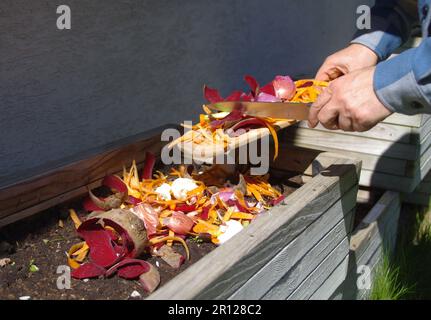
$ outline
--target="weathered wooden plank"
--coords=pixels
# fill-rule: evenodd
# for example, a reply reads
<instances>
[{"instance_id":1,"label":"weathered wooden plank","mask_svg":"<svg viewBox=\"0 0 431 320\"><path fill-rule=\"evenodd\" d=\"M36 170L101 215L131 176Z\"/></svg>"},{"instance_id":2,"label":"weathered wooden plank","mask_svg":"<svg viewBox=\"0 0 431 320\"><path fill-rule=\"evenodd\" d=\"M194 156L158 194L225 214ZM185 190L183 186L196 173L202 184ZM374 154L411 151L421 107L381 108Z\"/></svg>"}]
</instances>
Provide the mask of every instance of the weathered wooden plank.
<instances>
[{"instance_id":1,"label":"weathered wooden plank","mask_svg":"<svg viewBox=\"0 0 431 320\"><path fill-rule=\"evenodd\" d=\"M358 289L356 283L358 278L357 267L361 265L368 265L368 261L378 247L384 246L388 252L392 252L395 246L400 210L400 199L398 194L393 192L386 192L376 204L362 222L356 229L351 238L350 243L349 263L348 272L344 282L333 296L334 299L356 299L358 295Z\"/></svg>"},{"instance_id":2,"label":"weathered wooden plank","mask_svg":"<svg viewBox=\"0 0 431 320\"><path fill-rule=\"evenodd\" d=\"M376 172L365 169L362 170L359 184L362 186L372 186L377 188L388 189L396 191L405 192L409 193L414 191L414 190L419 184L422 179L430 172L431 166L431 158L424 163L419 172L416 176L412 177L408 177L398 176Z\"/></svg>"},{"instance_id":3,"label":"weathered wooden plank","mask_svg":"<svg viewBox=\"0 0 431 320\"><path fill-rule=\"evenodd\" d=\"M311 296L308 300L328 300L331 296L343 282L345 278L347 273L348 263L348 256L346 256L342 262L338 265L324 282Z\"/></svg>"},{"instance_id":4,"label":"weathered wooden plank","mask_svg":"<svg viewBox=\"0 0 431 320\"><path fill-rule=\"evenodd\" d=\"M431 146L426 150L424 151L418 160L412 161L408 161L407 164L406 172L405 172L404 176L408 177L412 177L421 176L421 169L431 157Z\"/></svg>"},{"instance_id":5,"label":"weathered wooden plank","mask_svg":"<svg viewBox=\"0 0 431 320\"><path fill-rule=\"evenodd\" d=\"M358 274L357 273L355 279L351 279L352 282L348 288L346 288L345 282L341 284L329 298L329 299L334 300L349 300L366 299L366 298L370 292L372 287L374 276L380 264L383 251L380 245L372 254L371 258L364 264L370 267L370 274L363 274L360 276L365 277L362 283L368 283L371 285L371 289L359 289L356 282ZM336 274L344 274L345 278L347 273L348 278L351 274L352 270L346 270L344 265L342 271L340 267L333 273Z\"/></svg>"},{"instance_id":6,"label":"weathered wooden plank","mask_svg":"<svg viewBox=\"0 0 431 320\"><path fill-rule=\"evenodd\" d=\"M397 176L375 172L364 169L361 173L360 182L358 183L362 186L372 187L384 189L388 189L401 192L411 192L416 187L420 180L418 177L414 178Z\"/></svg>"},{"instance_id":7,"label":"weathered wooden plank","mask_svg":"<svg viewBox=\"0 0 431 320\"><path fill-rule=\"evenodd\" d=\"M357 203L360 204L375 204L380 198L383 194L384 192L380 189L364 187L360 187L358 191Z\"/></svg>"},{"instance_id":8,"label":"weathered wooden plank","mask_svg":"<svg viewBox=\"0 0 431 320\"><path fill-rule=\"evenodd\" d=\"M335 130L331 131L325 128L320 124L315 128L312 129L315 131L319 131L337 133L339 134L356 136L374 139L396 142L411 143L410 137L412 133L412 128L407 126L402 126L391 124L383 123L379 123L373 128L368 131L364 132L345 132L341 130ZM308 125L306 121L301 121L296 127L309 129Z\"/></svg>"},{"instance_id":9,"label":"weathered wooden plank","mask_svg":"<svg viewBox=\"0 0 431 320\"><path fill-rule=\"evenodd\" d=\"M430 117L429 115L424 114L412 115L412 116L396 113L395 113L384 120L383 119L383 123L385 123L399 125L413 127L419 127L423 125Z\"/></svg>"},{"instance_id":10,"label":"weathered wooden plank","mask_svg":"<svg viewBox=\"0 0 431 320\"><path fill-rule=\"evenodd\" d=\"M377 273L381 265L382 258L384 253L384 249L382 245L375 250L375 251L369 260L366 264L370 267L370 272L366 277L365 279L366 283L370 283L371 285L370 289L366 288L359 289L356 295L356 299L363 300L369 299L368 298L371 293L376 273Z\"/></svg>"},{"instance_id":11,"label":"weathered wooden plank","mask_svg":"<svg viewBox=\"0 0 431 320\"><path fill-rule=\"evenodd\" d=\"M312 295L322 284L327 279L328 275L332 274L335 269L347 259L348 253L348 248L348 238L346 238L314 269L314 270L295 290L295 291L288 296L283 296L290 300L302 300L309 299ZM278 293L283 293L280 291L275 291ZM281 286L277 288L281 290Z\"/></svg>"},{"instance_id":12,"label":"weathered wooden plank","mask_svg":"<svg viewBox=\"0 0 431 320\"><path fill-rule=\"evenodd\" d=\"M316 245L298 261L293 266L291 269L286 269L276 283L270 283L265 285L265 295L258 297L264 299L284 299L299 287L307 276L313 272L322 262L322 261L336 249L340 243L346 240L346 235L342 236L335 236L331 233L327 235ZM345 223L351 221L342 221L335 227L343 229L345 230L341 233L347 234L346 229ZM346 253L349 248L344 247ZM329 237L335 237L332 239Z\"/></svg>"},{"instance_id":13,"label":"weathered wooden plank","mask_svg":"<svg viewBox=\"0 0 431 320\"><path fill-rule=\"evenodd\" d=\"M420 127L416 128L417 127L412 128L412 132L410 138L410 143L415 144L417 144L424 140L426 137L431 131L431 117L427 117L429 118L425 118L425 121Z\"/></svg>"},{"instance_id":14,"label":"weathered wooden plank","mask_svg":"<svg viewBox=\"0 0 431 320\"><path fill-rule=\"evenodd\" d=\"M354 255L355 259L358 260L366 249L368 244L376 234L381 235L383 238L386 234L386 226L391 221L395 221L397 224L400 207L400 199L399 194L393 193L393 196L386 197L390 203L379 202L372 208L370 212L355 230L350 239L350 249ZM385 193L383 198L389 193Z\"/></svg>"},{"instance_id":15,"label":"weathered wooden plank","mask_svg":"<svg viewBox=\"0 0 431 320\"><path fill-rule=\"evenodd\" d=\"M306 229L309 225L323 214L349 190L355 185L359 163L340 158L335 163L292 194L280 205L272 209L270 214L261 217L244 230L222 246L208 254L206 258L199 261L152 294L148 299L220 299L227 298L240 288L249 278L265 265L284 247ZM206 271L211 269L210 274Z\"/></svg>"},{"instance_id":16,"label":"weathered wooden plank","mask_svg":"<svg viewBox=\"0 0 431 320\"><path fill-rule=\"evenodd\" d=\"M357 266L364 265L372 268L370 261L378 248L383 247L389 252L394 249L398 223L398 218L400 210L399 203L395 208L391 207L398 202L394 200L385 210L379 218L379 226L373 230L376 232L368 234L365 238L362 234L355 233L352 237L350 245L351 251L349 255L349 261L346 275L344 272L344 278L340 278L341 271L334 271L338 276L331 275L317 291L317 294L313 294L312 299L329 299L336 290L338 286L343 285L342 294L344 299L353 299L358 295L357 282L358 277ZM361 243L357 242L358 238L362 239ZM372 212L369 218L373 219ZM391 213L397 213L392 217ZM335 287L334 283L338 284Z\"/></svg>"},{"instance_id":17,"label":"weathered wooden plank","mask_svg":"<svg viewBox=\"0 0 431 320\"><path fill-rule=\"evenodd\" d=\"M300 283L300 277L305 278L308 273L306 269L310 270L332 251L339 242L351 232L353 217L354 204L357 191L354 187L344 197L350 198L345 202L353 204L343 210L339 210L339 206L332 207L323 215L315 221L302 233L284 248L229 298L232 299L259 299L280 279L287 273L296 275L291 277L294 282ZM290 269L300 269L296 272Z\"/></svg>"},{"instance_id":18,"label":"weathered wooden plank","mask_svg":"<svg viewBox=\"0 0 431 320\"><path fill-rule=\"evenodd\" d=\"M390 141L386 141L374 139L371 140L363 137L332 132L318 131L311 129L292 127L287 129L287 140L297 146L325 151L328 148L334 148L343 151L357 152L361 153L395 158L409 160L416 160L420 158L421 153L431 145L431 134L429 133L420 144L416 145L401 143L394 143Z\"/></svg>"},{"instance_id":19,"label":"weathered wooden plank","mask_svg":"<svg viewBox=\"0 0 431 320\"><path fill-rule=\"evenodd\" d=\"M229 143L226 149L222 147L216 147L212 144L204 143L199 144L187 143L178 144L175 146L183 155L185 159L207 163L213 163L214 159L217 159L221 157L226 157L226 150L230 150L228 152L229 156L233 155L239 148L246 146L258 140L271 137L269 129L265 127L252 130L238 137L232 137L229 141ZM274 125L277 131L285 128L293 124L295 121L282 120L284 121L277 121ZM184 135L190 139L196 132L190 130Z\"/></svg>"},{"instance_id":20,"label":"weathered wooden plank","mask_svg":"<svg viewBox=\"0 0 431 320\"><path fill-rule=\"evenodd\" d=\"M400 159L382 157L355 152L350 152L324 146L325 151L339 154L349 158L354 158L362 160L362 169L364 169L386 173L400 175L406 171L409 161ZM292 146L290 143L280 143L279 157L271 167L279 169L296 167L299 172L304 172L311 160L316 157L316 155L324 151L318 150L314 147L311 149ZM289 161L292 152L301 152L303 159L295 164Z\"/></svg>"}]
</instances>

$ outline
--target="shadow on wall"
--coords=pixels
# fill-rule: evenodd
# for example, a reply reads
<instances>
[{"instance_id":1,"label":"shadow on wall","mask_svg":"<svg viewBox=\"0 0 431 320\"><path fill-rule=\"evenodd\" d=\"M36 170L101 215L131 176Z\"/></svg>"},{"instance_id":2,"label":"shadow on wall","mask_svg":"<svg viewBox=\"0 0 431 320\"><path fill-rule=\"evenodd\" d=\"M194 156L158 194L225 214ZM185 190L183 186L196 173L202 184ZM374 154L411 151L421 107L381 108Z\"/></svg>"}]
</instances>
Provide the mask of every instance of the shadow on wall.
<instances>
[{"instance_id":1,"label":"shadow on wall","mask_svg":"<svg viewBox=\"0 0 431 320\"><path fill-rule=\"evenodd\" d=\"M321 1L303 0L277 1L226 1L174 1L100 0L88 1L68 0L72 15L72 30L56 30L56 8L58 3L54 1L5 0L0 3L0 66L0 104L2 136L0 140L0 177L18 175L21 171L42 165L45 161L57 160L168 123L178 123L184 120L196 120L202 101L201 87L204 83L221 89L224 94L238 87L244 74L253 74L262 83L268 81L276 74L290 74L294 76L311 76L326 55L342 47L348 42L355 29L355 13L358 5L373 1L354 0L348 1L325 0Z\"/></svg>"}]
</instances>

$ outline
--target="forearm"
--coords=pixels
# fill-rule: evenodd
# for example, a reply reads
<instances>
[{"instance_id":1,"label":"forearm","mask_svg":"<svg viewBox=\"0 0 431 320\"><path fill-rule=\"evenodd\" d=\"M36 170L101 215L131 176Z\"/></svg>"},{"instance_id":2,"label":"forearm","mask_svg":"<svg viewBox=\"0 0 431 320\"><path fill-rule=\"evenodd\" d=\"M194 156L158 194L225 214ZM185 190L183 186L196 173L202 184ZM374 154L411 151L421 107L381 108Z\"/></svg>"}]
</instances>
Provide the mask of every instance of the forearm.
<instances>
[{"instance_id":1,"label":"forearm","mask_svg":"<svg viewBox=\"0 0 431 320\"><path fill-rule=\"evenodd\" d=\"M431 58L431 37L424 40L420 46L404 52L396 57L380 63L377 66L374 78L374 87L377 97L390 111L413 115L411 114L426 113L431 114Z\"/></svg>"}]
</instances>

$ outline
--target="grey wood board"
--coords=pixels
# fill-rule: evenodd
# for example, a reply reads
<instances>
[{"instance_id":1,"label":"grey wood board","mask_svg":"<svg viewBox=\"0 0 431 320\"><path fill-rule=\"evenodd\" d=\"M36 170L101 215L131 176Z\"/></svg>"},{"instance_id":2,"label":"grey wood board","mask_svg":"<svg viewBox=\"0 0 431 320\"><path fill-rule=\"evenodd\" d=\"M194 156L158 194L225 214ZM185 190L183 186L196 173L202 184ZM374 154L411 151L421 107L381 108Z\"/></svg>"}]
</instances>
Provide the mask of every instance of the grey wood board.
<instances>
[{"instance_id":1,"label":"grey wood board","mask_svg":"<svg viewBox=\"0 0 431 320\"><path fill-rule=\"evenodd\" d=\"M323 239L298 261L296 263L291 269L286 269L284 274L271 286L265 286L266 291L264 295L258 298L267 299L284 299L302 285L305 278L310 274L315 271L323 260L334 251L336 247L348 237L346 235L342 236L340 235L331 240L328 236ZM343 220L340 224L344 224ZM334 236L331 232L330 236ZM337 226L338 229L340 222ZM345 226L341 227L345 229ZM347 248L346 252L348 252Z\"/></svg>"},{"instance_id":2,"label":"grey wood board","mask_svg":"<svg viewBox=\"0 0 431 320\"><path fill-rule=\"evenodd\" d=\"M302 300L309 299L312 295L324 282L328 277L328 275L332 274L335 269L347 259L348 250L346 252L346 245L348 249L348 237L344 239L321 263L315 269L301 284L301 285L297 287L293 293L286 297L286 299L291 300Z\"/></svg>"},{"instance_id":3,"label":"grey wood board","mask_svg":"<svg viewBox=\"0 0 431 320\"><path fill-rule=\"evenodd\" d=\"M317 288L315 292L310 296L309 300L329 300L331 296L343 282L346 276L348 265L348 261L349 257L347 255L344 260L340 263L319 288Z\"/></svg>"},{"instance_id":4,"label":"grey wood board","mask_svg":"<svg viewBox=\"0 0 431 320\"><path fill-rule=\"evenodd\" d=\"M382 259L384 252L384 248L380 245L375 251L368 261L367 260L367 265L370 267L371 271L366 280L368 282L372 285L370 289L363 288L365 289L360 289L358 290L356 295L356 299L363 300L369 299L368 298L372 291L376 273L377 273L381 264Z\"/></svg>"},{"instance_id":5,"label":"grey wood board","mask_svg":"<svg viewBox=\"0 0 431 320\"><path fill-rule=\"evenodd\" d=\"M406 144L367 138L331 132L317 131L311 129L292 127L287 129L287 140L298 146L308 148L326 151L326 147L335 149L374 155L409 160L415 160L419 159L421 154L431 145L431 132L417 145Z\"/></svg>"},{"instance_id":6,"label":"grey wood board","mask_svg":"<svg viewBox=\"0 0 431 320\"><path fill-rule=\"evenodd\" d=\"M386 233L383 237L380 233L376 233L370 238L363 242L361 252L357 252L351 251L349 255L349 265L347 274L343 283L340 288L343 299L356 299L358 295L357 281L359 276L357 267L363 265L373 268L369 261L378 248L384 248L387 252L394 249L397 232L398 223L397 219L388 220L385 226Z\"/></svg>"},{"instance_id":7,"label":"grey wood board","mask_svg":"<svg viewBox=\"0 0 431 320\"><path fill-rule=\"evenodd\" d=\"M388 141L401 142L406 143L410 143L411 141L412 128L410 127L394 125L393 124L379 123L373 128L368 131L364 132L345 132L341 130L329 130L325 128L320 124L312 130L317 131L330 132L339 134L356 136ZM306 121L302 121L296 125L300 128L309 128Z\"/></svg>"},{"instance_id":8,"label":"grey wood board","mask_svg":"<svg viewBox=\"0 0 431 320\"><path fill-rule=\"evenodd\" d=\"M409 164L409 160L390 158L383 156L379 156L366 154L357 152L353 152L331 148L325 146L320 149L325 149L326 152L331 152L339 154L345 156L349 158L354 158L358 159L362 161L362 168L373 171L398 175L403 175L408 168ZM281 150L280 153L280 159L275 163L275 167L282 167L285 165L280 162L285 162L289 157L289 153L285 154L285 151ZM310 157L317 152L324 152L321 150L316 150L316 146L311 146L310 149L296 147L299 149L305 154L310 154ZM295 148L293 145L285 142L280 143L280 148Z\"/></svg>"},{"instance_id":9,"label":"grey wood board","mask_svg":"<svg viewBox=\"0 0 431 320\"><path fill-rule=\"evenodd\" d=\"M311 268L315 261L332 250L334 246L340 242L350 231L352 219L352 208L347 208L344 210L351 210L347 213L343 210L335 210L330 208L327 212L309 226L305 231L292 241L284 248L270 261L254 275L240 288L229 298L232 299L258 299L262 297L268 289L293 268L298 268L297 264L301 259L301 264L305 264L306 268ZM355 187L344 196L347 197L353 197L353 202L357 191ZM312 262L302 258L306 255L311 256ZM308 274L302 268L300 275L305 277ZM299 279L295 277L295 282Z\"/></svg>"},{"instance_id":10,"label":"grey wood board","mask_svg":"<svg viewBox=\"0 0 431 320\"><path fill-rule=\"evenodd\" d=\"M429 172L431 168L431 159L428 159L423 165L420 169L419 174L414 177L405 177L397 176L375 172L364 169L362 170L360 179L359 183L361 186L372 187L380 188L390 190L409 193L414 191L414 189L418 186L420 182Z\"/></svg>"},{"instance_id":11,"label":"grey wood board","mask_svg":"<svg viewBox=\"0 0 431 320\"><path fill-rule=\"evenodd\" d=\"M400 125L412 127L419 127L423 125L430 117L430 116L425 114L411 115L412 116L396 113L394 113L383 121L384 123Z\"/></svg>"},{"instance_id":12,"label":"grey wood board","mask_svg":"<svg viewBox=\"0 0 431 320\"><path fill-rule=\"evenodd\" d=\"M330 276L321 287L317 290L318 294L313 294L312 299L329 299L344 280L345 284L343 290L346 299L350 291L350 298L354 297L357 289L356 284L358 276L357 267L363 265L369 266L372 269L369 261L379 247L385 247L388 253L394 249L397 232L398 220L400 209L400 202L396 200L389 203L389 205L375 217L375 212L371 212L364 220L366 224L372 221L374 232L366 237L362 237L362 235L357 233L351 237L348 267L346 274L344 265L339 267L344 271L337 271L333 273L338 275ZM356 244L352 249L352 239L359 235L362 243ZM378 221L378 226L374 223ZM344 278L339 277L344 274Z\"/></svg>"}]
</instances>

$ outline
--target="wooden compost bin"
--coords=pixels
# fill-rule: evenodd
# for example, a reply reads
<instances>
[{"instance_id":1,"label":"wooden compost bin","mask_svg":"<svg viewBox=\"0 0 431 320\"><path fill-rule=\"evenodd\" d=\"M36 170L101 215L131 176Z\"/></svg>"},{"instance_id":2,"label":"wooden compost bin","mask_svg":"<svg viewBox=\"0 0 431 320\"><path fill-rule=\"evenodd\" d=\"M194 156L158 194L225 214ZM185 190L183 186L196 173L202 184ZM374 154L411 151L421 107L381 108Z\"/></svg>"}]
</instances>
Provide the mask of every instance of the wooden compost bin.
<instances>
[{"instance_id":1,"label":"wooden compost bin","mask_svg":"<svg viewBox=\"0 0 431 320\"><path fill-rule=\"evenodd\" d=\"M338 299L350 300L367 298L371 289L358 289L357 282L359 275L357 267L363 265L369 267L370 273L366 280L372 285L374 280L373 276L381 264L384 253L391 254L395 248L401 204L401 198L400 193L392 191L385 191L369 189L359 189L357 196L357 208L355 216L355 224L353 232L348 235L349 254L341 260L332 261L327 259L327 264L332 264L330 275L326 274L326 279L320 284L319 289L310 294L305 293L291 297L295 299L311 299L315 300ZM300 154L304 163L311 159L320 157L332 157L332 153L308 149L281 145L281 158L286 157L285 152ZM316 269L316 275L309 276L309 281L311 285L318 275L323 264ZM336 154L336 158L345 158L349 159L346 155ZM319 162L324 165L324 160ZM311 172L305 170L306 174Z\"/></svg>"},{"instance_id":2,"label":"wooden compost bin","mask_svg":"<svg viewBox=\"0 0 431 320\"><path fill-rule=\"evenodd\" d=\"M328 130L319 125L316 129L310 129L304 121L287 129L281 139L293 145L306 148L339 153L362 160L362 169L360 181L360 186L379 188L403 192L412 192L429 171L431 167L431 119L429 115L406 116L398 114L394 114L368 132L356 133Z\"/></svg>"},{"instance_id":3,"label":"wooden compost bin","mask_svg":"<svg viewBox=\"0 0 431 320\"><path fill-rule=\"evenodd\" d=\"M356 204L360 161L324 153L311 158L309 154L284 146L278 159L272 166L272 174L288 171L295 175L301 172L306 182L281 204L273 208L236 236L189 267L151 295L149 299L260 299L311 298L327 280L330 275L349 254L349 241ZM104 175L121 172L123 164L128 164L134 159L141 165L147 150L159 155L164 142L160 141L160 129L132 137L85 153L39 169L35 175L28 174L18 182L10 182L3 185L0 190L0 227L86 194L87 187L99 187ZM340 285L340 281L332 283L334 288Z\"/></svg>"},{"instance_id":4,"label":"wooden compost bin","mask_svg":"<svg viewBox=\"0 0 431 320\"><path fill-rule=\"evenodd\" d=\"M338 131L330 131L320 125L314 129L309 128L305 121L287 129L282 140L289 141L290 144L311 149L341 153L353 158L362 159L362 169L360 181L360 186L379 188L409 193L413 191L430 170L431 166L431 115L418 115L410 116L399 114L394 114L367 132L357 133ZM411 38L397 53L419 45L421 38Z\"/></svg>"}]
</instances>

